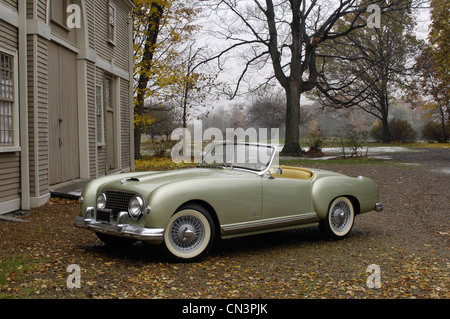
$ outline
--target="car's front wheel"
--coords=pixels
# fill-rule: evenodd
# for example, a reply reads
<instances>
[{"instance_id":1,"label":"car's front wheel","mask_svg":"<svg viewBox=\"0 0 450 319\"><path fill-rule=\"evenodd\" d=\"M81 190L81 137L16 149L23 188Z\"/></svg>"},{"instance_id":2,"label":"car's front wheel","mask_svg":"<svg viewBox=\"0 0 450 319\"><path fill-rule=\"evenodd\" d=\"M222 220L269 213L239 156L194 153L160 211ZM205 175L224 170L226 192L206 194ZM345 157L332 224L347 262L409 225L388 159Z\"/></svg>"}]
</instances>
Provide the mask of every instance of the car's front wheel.
<instances>
[{"instance_id":1,"label":"car's front wheel","mask_svg":"<svg viewBox=\"0 0 450 319\"><path fill-rule=\"evenodd\" d=\"M171 258L177 261L194 261L204 256L212 246L215 236L215 231L214 222L209 212L202 206L195 204L190 204L182 207L172 216L165 231L164 238L164 242L166 250Z\"/></svg>"},{"instance_id":2,"label":"car's front wheel","mask_svg":"<svg viewBox=\"0 0 450 319\"><path fill-rule=\"evenodd\" d=\"M349 198L345 197L339 197L334 199L330 205L328 213L325 219L320 222L320 228L322 232L327 239L341 239L347 236L350 232L352 228L354 222L354 218L355 214L353 205Z\"/></svg>"}]
</instances>

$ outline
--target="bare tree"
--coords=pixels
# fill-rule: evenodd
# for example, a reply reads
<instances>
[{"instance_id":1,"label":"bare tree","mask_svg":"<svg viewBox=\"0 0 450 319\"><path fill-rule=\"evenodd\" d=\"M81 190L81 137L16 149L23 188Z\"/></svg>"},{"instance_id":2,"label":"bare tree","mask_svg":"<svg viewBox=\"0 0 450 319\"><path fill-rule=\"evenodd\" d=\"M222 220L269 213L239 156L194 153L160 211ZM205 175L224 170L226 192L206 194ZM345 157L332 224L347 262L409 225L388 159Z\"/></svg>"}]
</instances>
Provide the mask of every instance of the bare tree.
<instances>
[{"instance_id":1,"label":"bare tree","mask_svg":"<svg viewBox=\"0 0 450 319\"><path fill-rule=\"evenodd\" d=\"M300 155L302 151L299 142L299 132L300 98L301 94L316 88L333 96L329 89L329 82L320 81L321 74L326 67L326 60L322 60L318 68L317 49L330 42L346 36L356 30L366 27L367 6L371 4L377 5L381 12L390 11L395 1L397 11L403 2L405 9L410 6L409 1L402 1L369 0L364 1L364 5L360 5L358 0L343 0L339 1L323 0L281 0L277 1L269 0L238 1L230 0L215 1L214 7L218 16L225 15L218 25L221 29L220 36L226 39L230 44L209 60L216 59L222 67L222 60L231 52L240 48L245 48L246 55L242 57L245 61L234 92L236 94L247 73L254 67L261 68L270 62L273 72L264 79L268 81L275 78L285 91L286 99L286 133L285 144L281 154L290 155ZM334 26L345 18L347 22L343 27L338 30ZM354 99L340 101L341 104L352 105ZM230 19L226 12L231 12L235 19ZM235 27L239 24L240 28Z\"/></svg>"},{"instance_id":2,"label":"bare tree","mask_svg":"<svg viewBox=\"0 0 450 319\"><path fill-rule=\"evenodd\" d=\"M355 31L338 40L334 40L323 47L317 55L318 59L328 60L329 66L327 72L323 72L320 80L329 85L319 85L322 105L335 107L350 106L354 105L366 112L379 119L382 125L383 141L389 143L391 139L388 120L391 102L407 77L414 71L413 60L417 50L417 41L413 33L415 22L411 10L405 10L404 4L400 3L399 10L395 6L391 7L392 11L383 14L383 22L380 28L366 28ZM346 20L337 25L337 29L345 28Z\"/></svg>"},{"instance_id":3,"label":"bare tree","mask_svg":"<svg viewBox=\"0 0 450 319\"><path fill-rule=\"evenodd\" d=\"M284 127L286 110L285 105L285 98L282 93L284 92L263 89L259 89L253 93L253 102L247 106L248 119L251 124L258 127L269 128L280 128Z\"/></svg>"}]
</instances>

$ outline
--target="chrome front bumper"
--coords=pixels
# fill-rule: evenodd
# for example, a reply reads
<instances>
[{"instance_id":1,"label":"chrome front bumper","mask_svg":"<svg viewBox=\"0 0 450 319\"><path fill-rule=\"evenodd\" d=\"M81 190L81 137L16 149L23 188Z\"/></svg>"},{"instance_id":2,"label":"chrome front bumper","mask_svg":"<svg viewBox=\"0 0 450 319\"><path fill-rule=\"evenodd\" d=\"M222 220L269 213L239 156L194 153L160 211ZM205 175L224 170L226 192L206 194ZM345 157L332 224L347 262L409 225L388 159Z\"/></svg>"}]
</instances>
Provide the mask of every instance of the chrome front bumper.
<instances>
[{"instance_id":1,"label":"chrome front bumper","mask_svg":"<svg viewBox=\"0 0 450 319\"><path fill-rule=\"evenodd\" d=\"M376 212L380 212L384 210L384 208L383 204L379 202L380 203L376 203L375 206L375 210Z\"/></svg>"},{"instance_id":2,"label":"chrome front bumper","mask_svg":"<svg viewBox=\"0 0 450 319\"><path fill-rule=\"evenodd\" d=\"M90 218L86 218L82 216L77 216L74 221L74 225L77 227L98 232L115 236L131 238L138 240L146 241L151 243L156 244L162 243L164 234L164 229L160 228L146 228L127 224L119 223L114 224L101 222Z\"/></svg>"}]
</instances>

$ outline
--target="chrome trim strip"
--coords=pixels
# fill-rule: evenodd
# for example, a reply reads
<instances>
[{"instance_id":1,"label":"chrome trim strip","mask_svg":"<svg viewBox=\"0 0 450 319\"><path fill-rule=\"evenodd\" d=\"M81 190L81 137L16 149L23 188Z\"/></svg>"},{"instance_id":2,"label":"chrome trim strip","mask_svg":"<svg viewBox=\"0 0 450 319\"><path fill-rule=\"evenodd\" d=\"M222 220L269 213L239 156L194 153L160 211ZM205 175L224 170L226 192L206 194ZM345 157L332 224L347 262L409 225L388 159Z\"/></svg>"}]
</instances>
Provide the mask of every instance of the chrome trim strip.
<instances>
[{"instance_id":1,"label":"chrome trim strip","mask_svg":"<svg viewBox=\"0 0 450 319\"><path fill-rule=\"evenodd\" d=\"M309 213L305 214L297 215L287 217L272 219L268 219L249 223L239 224L235 224L222 226L222 230L225 235L229 235L239 233L243 233L255 231L265 230L273 228L292 226L315 222L319 221L319 219L315 213Z\"/></svg>"}]
</instances>

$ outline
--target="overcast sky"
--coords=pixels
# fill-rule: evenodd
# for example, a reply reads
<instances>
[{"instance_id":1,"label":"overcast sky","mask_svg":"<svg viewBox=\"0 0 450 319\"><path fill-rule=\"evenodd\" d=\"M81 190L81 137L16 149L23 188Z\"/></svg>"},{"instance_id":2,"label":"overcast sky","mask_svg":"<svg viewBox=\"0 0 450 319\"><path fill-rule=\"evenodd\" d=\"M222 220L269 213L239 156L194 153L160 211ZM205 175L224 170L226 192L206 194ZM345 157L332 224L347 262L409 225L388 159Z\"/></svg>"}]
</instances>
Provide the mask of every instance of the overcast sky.
<instances>
[{"instance_id":1,"label":"overcast sky","mask_svg":"<svg viewBox=\"0 0 450 319\"><path fill-rule=\"evenodd\" d=\"M224 47L224 41L213 38L209 34L212 29L218 22L213 20L214 15L208 15L203 18L204 23L200 22L203 27L201 33L198 43L208 43L210 50L214 51ZM242 66L238 66L234 63L226 63L225 68L219 76L218 81L223 81L229 83L231 89L234 89L234 85L242 71ZM421 39L426 39L428 34L428 29L430 22L429 9L420 9L420 10L417 16L417 28L416 26L417 37ZM224 98L219 101L212 102L217 106L229 106L236 103L249 100L249 96L244 96L242 97L238 97L230 101ZM302 103L305 103L309 102L306 97L302 96ZM241 89L241 93L245 93L246 87L244 84ZM271 66L268 66L268 73L273 74ZM259 78L255 78L255 82L261 80L261 74ZM205 110L204 108L199 112L201 113ZM206 13L207 9L203 12Z\"/></svg>"}]
</instances>

